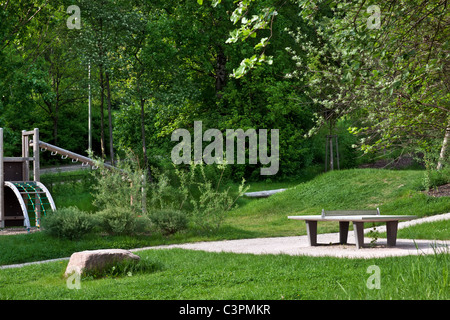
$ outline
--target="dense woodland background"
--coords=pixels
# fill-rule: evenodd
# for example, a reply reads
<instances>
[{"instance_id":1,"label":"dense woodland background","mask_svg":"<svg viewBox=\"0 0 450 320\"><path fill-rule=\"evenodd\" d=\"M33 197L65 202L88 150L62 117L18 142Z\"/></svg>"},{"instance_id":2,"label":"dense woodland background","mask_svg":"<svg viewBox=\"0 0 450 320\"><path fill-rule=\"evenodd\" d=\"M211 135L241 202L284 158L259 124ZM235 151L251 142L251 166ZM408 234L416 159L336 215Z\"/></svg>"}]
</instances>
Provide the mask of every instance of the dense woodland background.
<instances>
[{"instance_id":1,"label":"dense woodland background","mask_svg":"<svg viewBox=\"0 0 450 320\"><path fill-rule=\"evenodd\" d=\"M203 120L203 128L232 129L280 129L280 170L275 178L291 178L302 174L304 169L318 166L323 170L325 158L325 135L339 134L340 168L352 168L384 157L392 159L404 155L423 160L422 164L440 169L448 159L447 145L450 134L449 76L450 18L447 1L345 1L265 0L259 1L125 0L52 0L2 0L0 4L0 126L5 129L5 155L20 155L20 131L39 127L42 140L84 155L88 147L88 103L90 86L93 121L93 150L95 155L111 160L125 156L130 150L138 156L143 166L164 167L170 164L170 152L175 143L170 140L171 132L178 128L193 129L194 121ZM235 178L260 179L258 165L233 165L229 174ZM80 7L80 28L68 28L73 21L73 12L66 12L70 4ZM44 163L51 164L57 160L44 152ZM372 4L380 8L380 17L373 10Z\"/></svg>"}]
</instances>

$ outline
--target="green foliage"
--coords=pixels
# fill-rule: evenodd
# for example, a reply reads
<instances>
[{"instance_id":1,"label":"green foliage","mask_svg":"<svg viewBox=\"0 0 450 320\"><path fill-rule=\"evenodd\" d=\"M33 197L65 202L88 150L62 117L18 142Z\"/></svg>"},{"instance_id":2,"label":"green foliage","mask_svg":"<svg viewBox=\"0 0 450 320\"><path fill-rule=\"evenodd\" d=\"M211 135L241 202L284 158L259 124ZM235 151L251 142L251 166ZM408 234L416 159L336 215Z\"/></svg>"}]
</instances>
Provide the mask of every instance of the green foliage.
<instances>
[{"instance_id":1,"label":"green foliage","mask_svg":"<svg viewBox=\"0 0 450 320\"><path fill-rule=\"evenodd\" d=\"M423 175L422 184L423 189L430 192L430 189L435 189L439 186L450 183L450 167L449 154L447 153L446 157L440 158L439 154L440 146L440 141L435 139L424 141L423 139L418 147L415 148L416 153L420 155L417 159L418 162L422 164L425 168ZM441 161L442 168L437 169L437 163Z\"/></svg>"},{"instance_id":2,"label":"green foliage","mask_svg":"<svg viewBox=\"0 0 450 320\"><path fill-rule=\"evenodd\" d=\"M436 138L442 139L448 123L448 76L444 75L448 59L448 31L441 27L441 22L446 13L445 4L428 2L410 1L393 5L386 3L382 4L372 1L354 1L350 2L330 1L319 7L312 1L299 1L300 16L308 25L310 32L306 33L300 29L290 31L299 46L295 49L289 49L298 63L295 71L291 75L302 79L310 84L307 94L318 107L318 123L332 122L343 115L351 113L362 122L356 132L361 134L359 143L366 152L415 146L419 145L421 141ZM381 12L381 25L377 28L372 28L369 22L373 17L368 9L370 5L376 5Z\"/></svg>"},{"instance_id":3,"label":"green foliage","mask_svg":"<svg viewBox=\"0 0 450 320\"><path fill-rule=\"evenodd\" d=\"M130 154L126 160L118 160L117 167L112 168L108 168L104 166L103 162L98 161L99 168L92 173L96 179L96 183L92 186L93 191L92 195L94 204L100 211L96 214L99 216L101 228L109 234L124 235L130 235L139 232L145 232L147 229L147 222L144 215L145 201L145 193L144 184L146 179L143 170L139 168L139 164Z\"/></svg>"},{"instance_id":4,"label":"green foliage","mask_svg":"<svg viewBox=\"0 0 450 320\"><path fill-rule=\"evenodd\" d=\"M151 101L146 103L144 110L144 129L146 133L146 142L149 147L147 149L148 165L157 168L161 168L167 165L170 161L170 151L173 146L170 140L170 127L170 122L173 117L172 110L167 108L163 105L157 105L155 102ZM132 150L138 159L143 159L143 148L141 132L140 114L141 110L138 104L125 105L115 113L115 121L114 140L119 150ZM169 118L168 114L172 114Z\"/></svg>"},{"instance_id":5,"label":"green foliage","mask_svg":"<svg viewBox=\"0 0 450 320\"><path fill-rule=\"evenodd\" d=\"M435 189L442 185L444 185L450 183L450 169L447 167L443 169L437 171L434 167L430 167L428 163L426 166L426 170L424 171L422 183L423 183L423 189L426 191L430 191L430 189Z\"/></svg>"},{"instance_id":6,"label":"green foliage","mask_svg":"<svg viewBox=\"0 0 450 320\"><path fill-rule=\"evenodd\" d=\"M274 20L278 13L272 5L265 2L259 4L259 14L254 14L250 16L249 12L253 11L251 7L259 2L251 0L246 0L244 1L240 1L235 9L232 13L230 19L235 24L240 21L240 27L233 30L230 33L226 43L235 43L239 40L244 41L249 37L256 38L258 31L270 29L271 31L270 36L266 37L262 37L256 45L254 45L253 50L258 53L253 55L249 58L244 58L241 62L238 68L233 70L232 76L238 79L247 74L250 70L255 68L255 66L260 65L264 62L268 63L269 65L273 63L272 56L266 57L264 50L272 37L272 28Z\"/></svg>"},{"instance_id":7,"label":"green foliage","mask_svg":"<svg viewBox=\"0 0 450 320\"><path fill-rule=\"evenodd\" d=\"M160 232L164 235L171 235L179 231L187 229L188 225L188 221L187 214L181 211L172 209L161 209L159 210L154 210L149 214L149 218L152 223L156 228L156 230Z\"/></svg>"},{"instance_id":8,"label":"green foliage","mask_svg":"<svg viewBox=\"0 0 450 320\"><path fill-rule=\"evenodd\" d=\"M77 240L93 231L97 223L93 215L83 212L75 207L60 208L57 211L49 213L41 219L41 226L43 231L50 236L72 240Z\"/></svg>"},{"instance_id":9,"label":"green foliage","mask_svg":"<svg viewBox=\"0 0 450 320\"><path fill-rule=\"evenodd\" d=\"M219 1L150 1L78 1L82 14L81 30L68 29L66 25L68 1L25 0L17 3L8 0L1 4L0 35L0 126L5 128L5 150L13 156L20 154L20 130L40 127L43 141L57 141L59 146L80 153L87 149L87 101L89 83L93 113L93 150L104 155L106 143L111 141L116 151L132 150L141 160L143 171L149 165L161 168L170 165L170 133L177 128L190 129L194 120L203 120L205 128L230 129L280 129L280 172L273 179L296 178L305 168L323 161L323 127L342 135L342 168L358 165L357 154L347 146L355 144L367 152L416 145L422 140L442 139L448 123L448 32L444 2L377 3L373 1L308 1L304 0L279 2L271 0ZM258 165L233 165L230 176L235 179L260 180ZM102 197L114 205L124 206L125 198L133 197L132 211L139 212L139 191L128 190L126 195ZM382 13L380 29L370 29L368 5L379 5ZM108 105L113 137L105 137L105 110ZM343 131L338 119L347 114L352 115L344 120L354 134L353 138ZM44 152L41 163L57 162L56 158ZM317 131L318 138L308 138ZM88 81L88 63L91 73Z\"/></svg>"},{"instance_id":10,"label":"green foliage","mask_svg":"<svg viewBox=\"0 0 450 320\"><path fill-rule=\"evenodd\" d=\"M157 15L151 14L151 32L139 51L138 60L129 58L134 67L131 90L126 93L127 99L115 115L114 138L119 148L132 150L143 159L141 120L144 124L148 160L150 164L160 169L171 165L169 156L174 143L170 141L170 133L177 128L192 129L193 120L202 120L205 128L216 128L223 132L227 129L280 129L280 171L275 178L292 178L319 157L311 152L312 146L305 136L314 124L312 108L300 90L304 84L296 79L285 79L285 73L295 67L295 63L283 48L288 45L292 46L296 43L283 30L298 23L295 5L289 3L278 10L277 21L270 30L262 29L258 31L267 38L271 31L275 35L272 40L273 47L264 48L267 55L273 55L273 64L264 64L239 79L230 77L233 66L239 65L243 58L254 50L253 38L249 37L247 42L225 43L230 31L237 27L225 17L233 8L232 4L222 2L214 8L185 2L168 2L164 3L165 10ZM243 177L248 180L260 180L260 165L230 165L231 175L236 181ZM223 83L219 81L219 67L223 67ZM226 57L225 62L219 59L222 55ZM142 100L144 104L141 115Z\"/></svg>"},{"instance_id":11,"label":"green foliage","mask_svg":"<svg viewBox=\"0 0 450 320\"><path fill-rule=\"evenodd\" d=\"M380 235L380 233L376 228L376 227L375 223L372 223L372 228L367 234L368 237L371 238L370 243L370 247L374 247L375 246L378 239Z\"/></svg>"},{"instance_id":12,"label":"green foliage","mask_svg":"<svg viewBox=\"0 0 450 320\"><path fill-rule=\"evenodd\" d=\"M230 189L219 190L220 184L220 179L215 187L212 182L213 181L207 179L203 166L191 165L190 177L194 176L196 168L198 167L200 172L200 180L196 181L188 181L188 184L194 185L197 189L199 193L199 197L191 197L190 202L193 208L191 215L191 219L195 226L199 227L204 230L211 231L217 231L223 222L226 216L226 213L232 209L236 202L236 200L246 192L247 188L244 187L245 180L243 179L235 199L230 195ZM222 170L226 170L224 166Z\"/></svg>"},{"instance_id":13,"label":"green foliage","mask_svg":"<svg viewBox=\"0 0 450 320\"><path fill-rule=\"evenodd\" d=\"M183 214L178 212L182 210L194 228L198 228L205 231L217 231L223 223L227 213L236 206L236 201L249 188L244 186L245 180L243 180L237 191L232 192L230 187L225 187L222 185L226 169L226 165L217 165L218 173L207 170L215 166L207 166L193 163L186 168L181 167L174 170L171 177L166 173L157 176L157 182L151 187L150 194L148 201L149 205L149 210L156 210L158 217L149 216L152 219L158 219L160 224L165 220L175 219L180 220L184 224Z\"/></svg>"},{"instance_id":14,"label":"green foliage","mask_svg":"<svg viewBox=\"0 0 450 320\"><path fill-rule=\"evenodd\" d=\"M124 160L118 159L117 166L113 169L105 167L102 161L98 161L99 169L92 172L97 181L92 188L93 189L94 205L101 210L112 208L127 208L132 213L137 214L142 212L142 204L143 198L142 185L145 180L145 176L144 172L139 166L139 162L136 161L131 154Z\"/></svg>"},{"instance_id":15,"label":"green foliage","mask_svg":"<svg viewBox=\"0 0 450 320\"><path fill-rule=\"evenodd\" d=\"M94 204L101 210L98 214L101 218L103 229L112 234L130 234L136 231L136 218L141 215L146 216L165 234L170 234L185 228L188 218L194 227L206 230L217 230L221 225L226 215L235 205L237 199L247 190L244 186L244 179L233 199L231 188L224 188L221 184L225 178L226 165L218 166L219 175L213 170L213 166L207 166L192 164L187 169L181 168L176 168L160 174L154 171L154 181L150 182L143 179L145 176L135 160L131 157L126 161L119 162L121 168L107 169L99 162L100 170L94 173L98 181L93 187Z\"/></svg>"},{"instance_id":16,"label":"green foliage","mask_svg":"<svg viewBox=\"0 0 450 320\"><path fill-rule=\"evenodd\" d=\"M99 217L99 224L102 230L103 230L110 234L119 235L129 235L133 234L137 231L138 223L136 214L128 208L118 207L108 207L103 210L95 214Z\"/></svg>"}]
</instances>

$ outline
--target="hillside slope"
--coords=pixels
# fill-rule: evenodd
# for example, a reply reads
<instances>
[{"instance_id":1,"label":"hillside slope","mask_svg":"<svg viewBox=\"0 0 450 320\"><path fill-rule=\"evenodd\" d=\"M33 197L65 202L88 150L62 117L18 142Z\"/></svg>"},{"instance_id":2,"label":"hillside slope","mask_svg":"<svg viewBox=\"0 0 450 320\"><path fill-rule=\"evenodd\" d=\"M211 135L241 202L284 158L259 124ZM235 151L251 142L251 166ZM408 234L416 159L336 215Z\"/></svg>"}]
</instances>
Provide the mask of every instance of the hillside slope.
<instances>
[{"instance_id":1,"label":"hillside slope","mask_svg":"<svg viewBox=\"0 0 450 320\"><path fill-rule=\"evenodd\" d=\"M324 173L309 181L298 185L283 192L273 195L269 198L246 201L237 209L232 212L227 219L227 223L230 227L241 228L244 224L246 230L263 235L271 234L282 235L298 234L299 223L287 219L288 215L320 214L322 209L332 210L343 209L368 209L379 208L382 214L409 215L416 215L420 217L450 212L450 197L442 197L436 198L425 195L421 191L424 172L416 170L351 169ZM332 232L337 231L335 224L325 224L321 227L327 231Z\"/></svg>"}]
</instances>

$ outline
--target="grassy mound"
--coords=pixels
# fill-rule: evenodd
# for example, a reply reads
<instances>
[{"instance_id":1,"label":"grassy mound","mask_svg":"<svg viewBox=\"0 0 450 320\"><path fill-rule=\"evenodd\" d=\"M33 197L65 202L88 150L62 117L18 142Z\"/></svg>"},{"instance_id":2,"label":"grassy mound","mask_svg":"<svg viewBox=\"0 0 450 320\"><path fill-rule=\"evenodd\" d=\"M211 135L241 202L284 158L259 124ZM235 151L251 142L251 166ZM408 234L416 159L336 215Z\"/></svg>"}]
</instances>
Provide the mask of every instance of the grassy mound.
<instances>
[{"instance_id":1,"label":"grassy mound","mask_svg":"<svg viewBox=\"0 0 450 320\"><path fill-rule=\"evenodd\" d=\"M407 170L351 169L324 173L309 181L300 184L281 193L275 194L268 198L253 200L244 200L239 208L234 211L228 218L227 223L229 227L242 228L257 236L275 236L304 234L303 225L287 219L287 215L303 215L320 214L322 209L330 210L347 209L367 209L380 208L381 214L428 216L443 213L450 212L450 202L449 197L434 198L426 195L421 191L422 187L423 171ZM337 232L337 224L323 223L321 232Z\"/></svg>"}]
</instances>

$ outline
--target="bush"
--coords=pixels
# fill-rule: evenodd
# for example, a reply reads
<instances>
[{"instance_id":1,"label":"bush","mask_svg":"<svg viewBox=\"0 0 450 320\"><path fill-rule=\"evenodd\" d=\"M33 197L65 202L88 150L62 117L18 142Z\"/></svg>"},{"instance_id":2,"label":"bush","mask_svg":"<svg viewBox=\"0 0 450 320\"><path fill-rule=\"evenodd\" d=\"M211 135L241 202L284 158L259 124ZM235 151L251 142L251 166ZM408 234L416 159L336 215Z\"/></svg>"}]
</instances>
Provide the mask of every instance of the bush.
<instances>
[{"instance_id":1,"label":"bush","mask_svg":"<svg viewBox=\"0 0 450 320\"><path fill-rule=\"evenodd\" d=\"M220 227L225 218L227 213L236 206L237 199L245 193L249 188L244 186L245 181L244 179L237 192L232 193L229 188L221 186L223 175L226 169L226 165L218 165L216 170L221 170L215 181L208 177L204 165L192 163L189 167L180 166L175 168L174 176L172 179L165 174L155 175L158 182L154 183L149 193L149 198L148 205L156 210L170 210L165 213L157 212L155 217L151 218L155 220L154 225L171 225L175 223L172 219L187 219L184 215L171 212L172 208L188 212L189 221L193 227L205 231L217 231ZM165 232L177 232L169 230L173 227L169 227Z\"/></svg>"},{"instance_id":2,"label":"bush","mask_svg":"<svg viewBox=\"0 0 450 320\"><path fill-rule=\"evenodd\" d=\"M98 213L99 218L100 222L100 227L105 231L110 234L119 235L130 235L135 233L138 225L137 220L137 216L131 210L127 208L115 207L109 207Z\"/></svg>"},{"instance_id":3,"label":"bush","mask_svg":"<svg viewBox=\"0 0 450 320\"><path fill-rule=\"evenodd\" d=\"M248 188L244 186L245 182L244 178L240 186L239 186L237 194L233 197L230 191L230 188L226 188L220 191L220 180L217 186L213 186L213 182L205 176L202 164L199 168L201 179L193 184L199 193L199 197L191 197L190 202L193 207L191 217L194 226L198 227L204 231L217 231L220 227L225 218L227 213L234 207L238 198L244 194ZM192 165L191 170L195 172L196 167Z\"/></svg>"},{"instance_id":4,"label":"bush","mask_svg":"<svg viewBox=\"0 0 450 320\"><path fill-rule=\"evenodd\" d=\"M181 211L173 209L160 209L162 210L157 210L153 212L149 217L151 221L160 232L164 235L170 235L182 230L186 229L188 224L188 220L185 214Z\"/></svg>"},{"instance_id":5,"label":"bush","mask_svg":"<svg viewBox=\"0 0 450 320\"><path fill-rule=\"evenodd\" d=\"M43 217L41 221L41 225L43 232L55 237L64 238L72 240L76 240L81 238L92 231L96 225L95 219L92 215L82 211L75 207L68 207L66 208L62 208Z\"/></svg>"},{"instance_id":6,"label":"bush","mask_svg":"<svg viewBox=\"0 0 450 320\"><path fill-rule=\"evenodd\" d=\"M122 162L121 170L108 170L100 165L100 171L97 175L97 183L94 187L94 205L100 209L101 224L103 229L108 233L125 235L137 232L140 226L136 219L146 207L156 210L170 210L155 213L150 220L162 234L172 234L187 227L188 221L196 228L208 231L214 231L218 230L225 218L227 212L236 206L237 199L245 193L248 188L244 188L245 179L237 192L232 192L220 184L227 179L226 165L208 166L193 163L189 166L176 166L167 173L160 173L155 168L152 173L153 181L148 181L138 163L130 156L127 161ZM190 213L186 216L174 209Z\"/></svg>"},{"instance_id":7,"label":"bush","mask_svg":"<svg viewBox=\"0 0 450 320\"><path fill-rule=\"evenodd\" d=\"M99 169L93 172L96 182L93 186L93 202L94 206L101 210L112 208L125 208L137 214L142 210L143 196L142 187L145 180L145 171L139 167L138 161L134 159L132 155L128 155L126 160L117 159L117 165L115 170L111 170L105 167L104 164L98 161Z\"/></svg>"}]
</instances>

